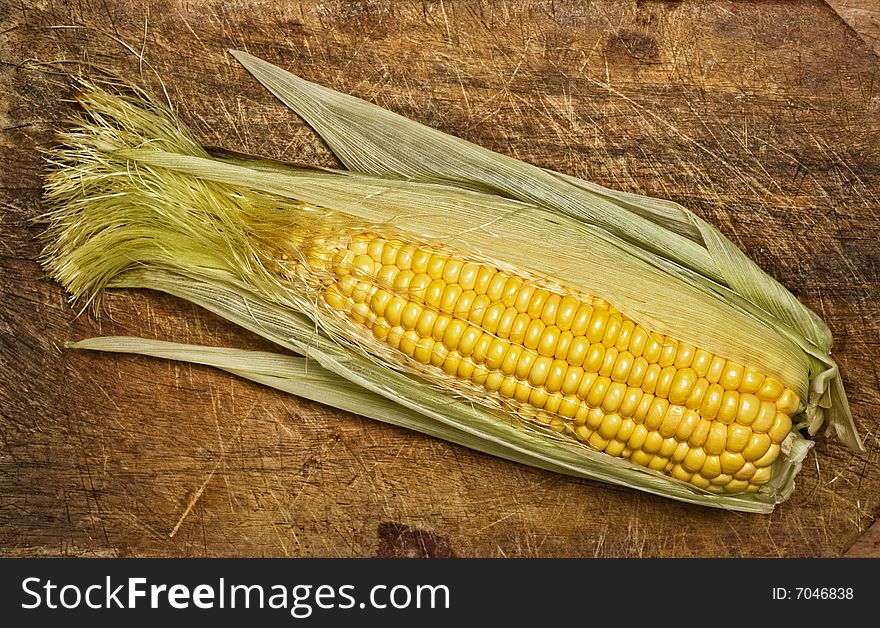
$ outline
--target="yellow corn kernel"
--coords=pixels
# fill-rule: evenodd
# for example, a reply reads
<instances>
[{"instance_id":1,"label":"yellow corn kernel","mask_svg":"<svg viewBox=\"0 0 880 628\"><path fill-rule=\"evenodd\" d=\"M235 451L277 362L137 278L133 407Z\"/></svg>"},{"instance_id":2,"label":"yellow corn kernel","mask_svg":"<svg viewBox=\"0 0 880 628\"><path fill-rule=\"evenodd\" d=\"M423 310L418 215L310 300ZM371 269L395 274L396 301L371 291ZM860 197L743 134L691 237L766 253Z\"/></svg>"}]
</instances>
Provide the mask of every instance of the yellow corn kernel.
<instances>
[{"instance_id":1,"label":"yellow corn kernel","mask_svg":"<svg viewBox=\"0 0 880 628\"><path fill-rule=\"evenodd\" d=\"M659 374L655 390L655 394L659 397L668 398L672 384L677 372L674 366L670 365L662 368Z\"/></svg>"},{"instance_id":2,"label":"yellow corn kernel","mask_svg":"<svg viewBox=\"0 0 880 628\"><path fill-rule=\"evenodd\" d=\"M669 405L668 400L658 397L654 397L648 410L648 412L645 418L645 424L648 429L653 431L658 429L662 422Z\"/></svg>"},{"instance_id":3,"label":"yellow corn kernel","mask_svg":"<svg viewBox=\"0 0 880 628\"><path fill-rule=\"evenodd\" d=\"M633 331L635 328L635 323L630 320L622 320L615 344L615 346L620 353L627 351Z\"/></svg>"},{"instance_id":4,"label":"yellow corn kernel","mask_svg":"<svg viewBox=\"0 0 880 628\"><path fill-rule=\"evenodd\" d=\"M736 422L742 425L752 425L758 416L761 410L761 403L756 395L749 393L739 393L739 403L736 415Z\"/></svg>"},{"instance_id":5,"label":"yellow corn kernel","mask_svg":"<svg viewBox=\"0 0 880 628\"><path fill-rule=\"evenodd\" d=\"M553 325L544 329L539 340L537 348L540 355L549 357L553 357L556 352L556 347L559 339L560 329L554 325Z\"/></svg>"},{"instance_id":6,"label":"yellow corn kernel","mask_svg":"<svg viewBox=\"0 0 880 628\"><path fill-rule=\"evenodd\" d=\"M465 262L462 266L459 272L458 281L464 291L474 290L477 282L477 278L480 267L478 264L471 262Z\"/></svg>"},{"instance_id":7,"label":"yellow corn kernel","mask_svg":"<svg viewBox=\"0 0 880 628\"><path fill-rule=\"evenodd\" d=\"M540 317L548 326L555 325L558 307L561 302L562 297L556 294L549 294L540 313Z\"/></svg>"},{"instance_id":8,"label":"yellow corn kernel","mask_svg":"<svg viewBox=\"0 0 880 628\"><path fill-rule=\"evenodd\" d=\"M486 352L485 361L485 366L491 370L499 370L504 359L508 348L510 345L506 340L498 339L491 340L491 342Z\"/></svg>"},{"instance_id":9,"label":"yellow corn kernel","mask_svg":"<svg viewBox=\"0 0 880 628\"><path fill-rule=\"evenodd\" d=\"M604 438L600 435L598 431L596 431L589 437L589 442L592 446L601 451L604 451L606 447L610 444L610 441Z\"/></svg>"},{"instance_id":10,"label":"yellow corn kernel","mask_svg":"<svg viewBox=\"0 0 880 628\"><path fill-rule=\"evenodd\" d=\"M609 314L607 309L602 309L598 308L594 310L587 331L587 338L594 344L602 341L609 318Z\"/></svg>"},{"instance_id":11,"label":"yellow corn kernel","mask_svg":"<svg viewBox=\"0 0 880 628\"><path fill-rule=\"evenodd\" d=\"M681 464L691 473L695 473L701 470L706 460L706 453L701 447L693 447L688 452Z\"/></svg>"},{"instance_id":12,"label":"yellow corn kernel","mask_svg":"<svg viewBox=\"0 0 880 628\"><path fill-rule=\"evenodd\" d=\"M628 386L641 387L645 377L649 365L647 361L644 357L639 356L634 359L627 382Z\"/></svg>"},{"instance_id":13,"label":"yellow corn kernel","mask_svg":"<svg viewBox=\"0 0 880 628\"><path fill-rule=\"evenodd\" d=\"M677 464L682 462L690 450L691 449L687 442L683 442L673 439L676 443L676 446L670 458L672 462Z\"/></svg>"},{"instance_id":14,"label":"yellow corn kernel","mask_svg":"<svg viewBox=\"0 0 880 628\"><path fill-rule=\"evenodd\" d=\"M448 375L453 376L457 375L462 359L461 355L456 351L453 350L448 353L442 367L444 372Z\"/></svg>"},{"instance_id":15,"label":"yellow corn kernel","mask_svg":"<svg viewBox=\"0 0 880 628\"><path fill-rule=\"evenodd\" d=\"M473 361L478 364L483 364L485 360L488 350L494 340L493 336L489 334L483 334L478 341L473 351L470 356Z\"/></svg>"},{"instance_id":16,"label":"yellow corn kernel","mask_svg":"<svg viewBox=\"0 0 880 628\"><path fill-rule=\"evenodd\" d=\"M750 480L755 474L757 470L755 466L750 462L745 462L741 468L734 475L735 480Z\"/></svg>"},{"instance_id":17,"label":"yellow corn kernel","mask_svg":"<svg viewBox=\"0 0 880 628\"><path fill-rule=\"evenodd\" d=\"M474 302L477 296L473 290L469 290L463 292L454 305L452 314L459 318L466 319L471 311Z\"/></svg>"},{"instance_id":18,"label":"yellow corn kernel","mask_svg":"<svg viewBox=\"0 0 880 628\"><path fill-rule=\"evenodd\" d=\"M614 413L618 411L624 399L626 392L626 387L624 383L612 382L608 387L608 389L602 401L601 406L606 413Z\"/></svg>"},{"instance_id":19,"label":"yellow corn kernel","mask_svg":"<svg viewBox=\"0 0 880 628\"><path fill-rule=\"evenodd\" d=\"M627 348L633 355L637 357L642 356L648 340L649 340L649 333L643 327L636 325L632 332L629 344Z\"/></svg>"},{"instance_id":20,"label":"yellow corn kernel","mask_svg":"<svg viewBox=\"0 0 880 628\"><path fill-rule=\"evenodd\" d=\"M476 293L477 295L472 305L471 310L467 318L472 323L476 325L481 325L487 310L491 303L487 295Z\"/></svg>"},{"instance_id":21,"label":"yellow corn kernel","mask_svg":"<svg viewBox=\"0 0 880 628\"><path fill-rule=\"evenodd\" d=\"M615 457L620 456L625 448L625 444L619 441L615 440L611 440L607 446L604 451L608 454Z\"/></svg>"},{"instance_id":22,"label":"yellow corn kernel","mask_svg":"<svg viewBox=\"0 0 880 628\"><path fill-rule=\"evenodd\" d=\"M657 384L662 367L655 363L651 363L646 370L645 376L641 385L644 391L649 393L654 394L656 389Z\"/></svg>"},{"instance_id":23,"label":"yellow corn kernel","mask_svg":"<svg viewBox=\"0 0 880 628\"><path fill-rule=\"evenodd\" d=\"M693 359L691 366L700 378L705 378L708 372L714 356L710 353L701 349L697 349L694 353Z\"/></svg>"},{"instance_id":24,"label":"yellow corn kernel","mask_svg":"<svg viewBox=\"0 0 880 628\"><path fill-rule=\"evenodd\" d=\"M763 401L770 401L775 402L782 393L784 389L783 385L772 377L766 377L759 391L755 394Z\"/></svg>"},{"instance_id":25,"label":"yellow corn kernel","mask_svg":"<svg viewBox=\"0 0 880 628\"><path fill-rule=\"evenodd\" d=\"M611 380L608 377L596 377L596 380L589 392L586 399L587 403L592 407L596 407L600 406L611 384Z\"/></svg>"},{"instance_id":26,"label":"yellow corn kernel","mask_svg":"<svg viewBox=\"0 0 880 628\"><path fill-rule=\"evenodd\" d=\"M674 342L667 339L662 346L657 362L662 368L672 367L675 360L677 349L677 343Z\"/></svg>"},{"instance_id":27,"label":"yellow corn kernel","mask_svg":"<svg viewBox=\"0 0 880 628\"><path fill-rule=\"evenodd\" d=\"M423 249L416 249L409 257L410 270L417 274L423 273L427 274L428 270L428 265L431 261L431 253ZM398 259L400 258L400 252L404 249L403 245L395 248L391 248L391 251L397 251ZM381 263L386 264L390 264L394 262L385 261L384 256Z\"/></svg>"},{"instance_id":28,"label":"yellow corn kernel","mask_svg":"<svg viewBox=\"0 0 880 628\"><path fill-rule=\"evenodd\" d=\"M591 320L592 319L593 309L588 303L582 303L579 307L575 315L571 328L572 333L575 337L580 336L585 336Z\"/></svg>"},{"instance_id":29,"label":"yellow corn kernel","mask_svg":"<svg viewBox=\"0 0 880 628\"><path fill-rule=\"evenodd\" d=\"M751 426L754 432L761 433L766 433L774 424L776 417L777 410L775 404L769 401L762 401L760 407L757 418L753 422Z\"/></svg>"},{"instance_id":30,"label":"yellow corn kernel","mask_svg":"<svg viewBox=\"0 0 880 628\"><path fill-rule=\"evenodd\" d=\"M684 407L669 404L662 421L658 429L658 431L662 437L669 438L674 436L683 417L684 413Z\"/></svg>"},{"instance_id":31,"label":"yellow corn kernel","mask_svg":"<svg viewBox=\"0 0 880 628\"><path fill-rule=\"evenodd\" d=\"M564 379L560 390L566 395L573 395L577 392L584 374L584 372L582 368L575 366L569 366L566 371Z\"/></svg>"},{"instance_id":32,"label":"yellow corn kernel","mask_svg":"<svg viewBox=\"0 0 880 628\"><path fill-rule=\"evenodd\" d=\"M406 342L408 343L410 338L415 340L412 356L415 360L423 364L430 364L431 356L435 343L432 337L420 337L414 332L412 336L404 336ZM406 333L412 333L412 329ZM408 353L410 351L404 351Z\"/></svg>"},{"instance_id":33,"label":"yellow corn kernel","mask_svg":"<svg viewBox=\"0 0 880 628\"><path fill-rule=\"evenodd\" d=\"M704 447L707 453L711 455L718 455L725 449L727 437L727 427L724 423L712 422Z\"/></svg>"},{"instance_id":34,"label":"yellow corn kernel","mask_svg":"<svg viewBox=\"0 0 880 628\"><path fill-rule=\"evenodd\" d=\"M732 423L736 419L739 406L739 393L735 390L726 390L722 397L722 401L716 419L720 422L726 424Z\"/></svg>"},{"instance_id":35,"label":"yellow corn kernel","mask_svg":"<svg viewBox=\"0 0 880 628\"><path fill-rule=\"evenodd\" d=\"M658 453L663 444L663 438L655 431L649 431L641 449L647 453L654 454Z\"/></svg>"},{"instance_id":36,"label":"yellow corn kernel","mask_svg":"<svg viewBox=\"0 0 880 628\"><path fill-rule=\"evenodd\" d=\"M677 348L675 359L673 364L677 369L682 369L690 367L693 361L696 350L694 346L683 342L679 342Z\"/></svg>"},{"instance_id":37,"label":"yellow corn kernel","mask_svg":"<svg viewBox=\"0 0 880 628\"><path fill-rule=\"evenodd\" d=\"M599 435L608 440L613 439L617 434L622 422L622 420L620 416L614 413L607 413L605 416L598 430Z\"/></svg>"},{"instance_id":38,"label":"yellow corn kernel","mask_svg":"<svg viewBox=\"0 0 880 628\"><path fill-rule=\"evenodd\" d=\"M676 439L683 442L688 441L701 420L699 414L691 410L686 410L683 414L682 418L677 427L675 434Z\"/></svg>"},{"instance_id":39,"label":"yellow corn kernel","mask_svg":"<svg viewBox=\"0 0 880 628\"><path fill-rule=\"evenodd\" d=\"M529 374L529 381L532 386L537 387L543 386L549 374L552 361L550 358L544 357L539 357L534 363Z\"/></svg>"},{"instance_id":40,"label":"yellow corn kernel","mask_svg":"<svg viewBox=\"0 0 880 628\"><path fill-rule=\"evenodd\" d=\"M755 466L760 470L762 467L766 467L772 464L776 459L780 453L781 449L779 444L773 443L768 449L762 457L754 461Z\"/></svg>"},{"instance_id":41,"label":"yellow corn kernel","mask_svg":"<svg viewBox=\"0 0 880 628\"><path fill-rule=\"evenodd\" d=\"M744 370L742 366L731 361L727 361L721 376L719 383L726 390L737 390L741 383Z\"/></svg>"},{"instance_id":42,"label":"yellow corn kernel","mask_svg":"<svg viewBox=\"0 0 880 628\"><path fill-rule=\"evenodd\" d=\"M694 447L702 447L706 442L713 424L712 422L701 419L697 424L691 436L688 440L689 444Z\"/></svg>"},{"instance_id":43,"label":"yellow corn kernel","mask_svg":"<svg viewBox=\"0 0 880 628\"><path fill-rule=\"evenodd\" d=\"M684 404L688 408L692 410L697 410L702 403L710 384L707 380L701 377L695 382L690 394Z\"/></svg>"},{"instance_id":44,"label":"yellow corn kernel","mask_svg":"<svg viewBox=\"0 0 880 628\"><path fill-rule=\"evenodd\" d=\"M611 348L615 348L617 350L615 346L616 344L621 325L621 321L619 317L615 316L610 316L605 329L605 332L601 340L604 345Z\"/></svg>"},{"instance_id":45,"label":"yellow corn kernel","mask_svg":"<svg viewBox=\"0 0 880 628\"><path fill-rule=\"evenodd\" d=\"M710 481L705 478L696 472L691 478L690 482L699 488L704 489L708 489L711 485Z\"/></svg>"},{"instance_id":46,"label":"yellow corn kernel","mask_svg":"<svg viewBox=\"0 0 880 628\"><path fill-rule=\"evenodd\" d=\"M627 382L631 372L635 359L632 354L626 351L621 354L615 346L615 349L618 353L611 371L611 377L614 382Z\"/></svg>"},{"instance_id":47,"label":"yellow corn kernel","mask_svg":"<svg viewBox=\"0 0 880 628\"><path fill-rule=\"evenodd\" d=\"M739 391L742 393L756 394L760 390L765 378L764 375L756 371L747 368L744 371L742 380L740 384Z\"/></svg>"},{"instance_id":48,"label":"yellow corn kernel","mask_svg":"<svg viewBox=\"0 0 880 628\"><path fill-rule=\"evenodd\" d=\"M648 466L651 461L654 457L653 455L644 451L640 450L634 450L630 456L630 460L635 463L645 466Z\"/></svg>"},{"instance_id":49,"label":"yellow corn kernel","mask_svg":"<svg viewBox=\"0 0 880 628\"><path fill-rule=\"evenodd\" d=\"M515 309L516 308L508 307L503 313L498 323L496 334L499 338L507 339L509 336L516 318L519 315Z\"/></svg>"},{"instance_id":50,"label":"yellow corn kernel","mask_svg":"<svg viewBox=\"0 0 880 628\"><path fill-rule=\"evenodd\" d=\"M715 419L721 407L722 400L725 392L723 388L718 383L713 383L708 386L706 393L699 409L701 415L704 419L711 420Z\"/></svg>"},{"instance_id":51,"label":"yellow corn kernel","mask_svg":"<svg viewBox=\"0 0 880 628\"><path fill-rule=\"evenodd\" d=\"M471 356L477 345L485 334L477 327L471 326L466 329L462 336L457 349L463 356Z\"/></svg>"},{"instance_id":52,"label":"yellow corn kernel","mask_svg":"<svg viewBox=\"0 0 880 628\"><path fill-rule=\"evenodd\" d=\"M587 397L595 382L598 377L596 373L585 372L582 378L576 394L580 398L586 400Z\"/></svg>"},{"instance_id":53,"label":"yellow corn kernel","mask_svg":"<svg viewBox=\"0 0 880 628\"><path fill-rule=\"evenodd\" d=\"M463 261L455 259L448 259L443 267L441 278L448 284L457 284L458 282L461 271L464 265Z\"/></svg>"},{"instance_id":54,"label":"yellow corn kernel","mask_svg":"<svg viewBox=\"0 0 880 628\"><path fill-rule=\"evenodd\" d=\"M645 426L640 424L637 424L627 442L627 446L635 452L641 451L648 436L649 432Z\"/></svg>"},{"instance_id":55,"label":"yellow corn kernel","mask_svg":"<svg viewBox=\"0 0 880 628\"><path fill-rule=\"evenodd\" d=\"M640 422L644 421L653 402L655 396L645 393L643 396L633 417L636 421Z\"/></svg>"},{"instance_id":56,"label":"yellow corn kernel","mask_svg":"<svg viewBox=\"0 0 880 628\"><path fill-rule=\"evenodd\" d=\"M759 460L768 450L772 444L772 440L768 435L753 433L742 452L745 460L752 462Z\"/></svg>"},{"instance_id":57,"label":"yellow corn kernel","mask_svg":"<svg viewBox=\"0 0 880 628\"><path fill-rule=\"evenodd\" d=\"M568 352L573 339L571 332L567 331L560 331L554 355L557 359L568 359Z\"/></svg>"},{"instance_id":58,"label":"yellow corn kernel","mask_svg":"<svg viewBox=\"0 0 880 628\"><path fill-rule=\"evenodd\" d=\"M791 430L792 424L790 417L786 413L778 412L773 425L767 433L775 444L779 444L787 437Z\"/></svg>"},{"instance_id":59,"label":"yellow corn kernel","mask_svg":"<svg viewBox=\"0 0 880 628\"><path fill-rule=\"evenodd\" d=\"M626 443L632 435L637 424L632 419L624 418L616 435L615 438L623 443Z\"/></svg>"},{"instance_id":60,"label":"yellow corn kernel","mask_svg":"<svg viewBox=\"0 0 880 628\"><path fill-rule=\"evenodd\" d=\"M601 343L594 343L589 346L583 365L585 371L598 373L602 367L604 361L606 349Z\"/></svg>"},{"instance_id":61,"label":"yellow corn kernel","mask_svg":"<svg viewBox=\"0 0 880 628\"><path fill-rule=\"evenodd\" d=\"M707 455L701 468L700 473L704 478L710 479L717 478L721 473L721 467L719 455Z\"/></svg>"},{"instance_id":62,"label":"yellow corn kernel","mask_svg":"<svg viewBox=\"0 0 880 628\"><path fill-rule=\"evenodd\" d=\"M659 455L655 455L647 465L651 469L661 471L665 470L668 462L668 458Z\"/></svg>"},{"instance_id":63,"label":"yellow corn kernel","mask_svg":"<svg viewBox=\"0 0 880 628\"><path fill-rule=\"evenodd\" d=\"M570 330L578 309L580 306L580 301L574 297L569 295L562 298L557 308L556 319L555 323L561 330L565 331Z\"/></svg>"},{"instance_id":64,"label":"yellow corn kernel","mask_svg":"<svg viewBox=\"0 0 880 628\"><path fill-rule=\"evenodd\" d=\"M799 407L800 402L796 392L786 388L776 401L776 406L779 411L785 414L790 415L795 414Z\"/></svg>"},{"instance_id":65,"label":"yellow corn kernel","mask_svg":"<svg viewBox=\"0 0 880 628\"><path fill-rule=\"evenodd\" d=\"M526 332L532 320L527 313L518 313L513 320L508 336L509 340L513 343L518 344L523 344Z\"/></svg>"},{"instance_id":66,"label":"yellow corn kernel","mask_svg":"<svg viewBox=\"0 0 880 628\"><path fill-rule=\"evenodd\" d=\"M618 410L619 414L624 417L630 417L634 415L644 394L640 388L632 387L627 387L623 400Z\"/></svg>"},{"instance_id":67,"label":"yellow corn kernel","mask_svg":"<svg viewBox=\"0 0 880 628\"><path fill-rule=\"evenodd\" d=\"M673 438L669 437L664 439L658 452L658 456L659 455L670 459L678 447L679 443Z\"/></svg>"},{"instance_id":68,"label":"yellow corn kernel","mask_svg":"<svg viewBox=\"0 0 880 628\"><path fill-rule=\"evenodd\" d=\"M568 367L567 363L561 360L552 360L547 380L545 381L544 386L547 391L553 393L559 392L564 381L565 375Z\"/></svg>"},{"instance_id":69,"label":"yellow corn kernel","mask_svg":"<svg viewBox=\"0 0 880 628\"><path fill-rule=\"evenodd\" d=\"M423 273L417 275L412 278L406 290L406 294L417 303L422 304L426 303L425 299L427 294L428 287L431 285L432 281L428 275Z\"/></svg>"},{"instance_id":70,"label":"yellow corn kernel","mask_svg":"<svg viewBox=\"0 0 880 628\"><path fill-rule=\"evenodd\" d=\"M741 469L745 463L745 461L742 454L729 451L723 451L719 457L722 473L733 475Z\"/></svg>"},{"instance_id":71,"label":"yellow corn kernel","mask_svg":"<svg viewBox=\"0 0 880 628\"><path fill-rule=\"evenodd\" d=\"M723 374L726 363L725 359L718 356L713 356L706 374L705 377L711 383L719 383L720 380Z\"/></svg>"},{"instance_id":72,"label":"yellow corn kernel","mask_svg":"<svg viewBox=\"0 0 880 628\"><path fill-rule=\"evenodd\" d=\"M745 480L733 479L724 485L725 492L733 493L742 492L749 486L749 482Z\"/></svg>"},{"instance_id":73,"label":"yellow corn kernel","mask_svg":"<svg viewBox=\"0 0 880 628\"><path fill-rule=\"evenodd\" d=\"M742 452L749 443L752 436L752 431L749 427L741 425L737 423L733 423L728 426L727 435L727 450L735 453Z\"/></svg>"},{"instance_id":74,"label":"yellow corn kernel","mask_svg":"<svg viewBox=\"0 0 880 628\"><path fill-rule=\"evenodd\" d=\"M547 290L537 289L533 293L531 299L529 300L527 312L533 319L541 319L541 313L546 302L550 298L550 294ZM517 293L516 298L520 297Z\"/></svg>"},{"instance_id":75,"label":"yellow corn kernel","mask_svg":"<svg viewBox=\"0 0 880 628\"><path fill-rule=\"evenodd\" d=\"M432 308L439 309L442 301L446 285L441 279L434 279L427 287L424 294L424 298L425 304L431 306Z\"/></svg>"},{"instance_id":76,"label":"yellow corn kernel","mask_svg":"<svg viewBox=\"0 0 880 628\"><path fill-rule=\"evenodd\" d=\"M755 472L750 479L752 485L761 485L766 483L771 479L772 471L770 467L759 467Z\"/></svg>"},{"instance_id":77,"label":"yellow corn kernel","mask_svg":"<svg viewBox=\"0 0 880 628\"><path fill-rule=\"evenodd\" d=\"M686 402L697 381L697 376L695 370L685 367L679 369L674 375L668 393L668 398L671 403L680 405Z\"/></svg>"},{"instance_id":78,"label":"yellow corn kernel","mask_svg":"<svg viewBox=\"0 0 880 628\"><path fill-rule=\"evenodd\" d=\"M567 395L562 398L558 412L561 416L567 419L574 419L576 416L582 405L581 400L571 395ZM515 382L515 378L509 378ZM506 396L512 396L512 392L511 394Z\"/></svg>"}]
</instances>

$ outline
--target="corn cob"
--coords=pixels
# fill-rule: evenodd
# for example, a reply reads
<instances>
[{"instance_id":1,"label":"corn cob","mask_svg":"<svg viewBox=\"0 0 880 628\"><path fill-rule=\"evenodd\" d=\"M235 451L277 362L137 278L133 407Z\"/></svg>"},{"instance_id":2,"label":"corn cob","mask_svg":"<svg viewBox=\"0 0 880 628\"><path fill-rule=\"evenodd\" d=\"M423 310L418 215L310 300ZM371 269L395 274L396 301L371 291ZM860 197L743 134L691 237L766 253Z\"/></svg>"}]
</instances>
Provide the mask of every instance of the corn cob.
<instances>
[{"instance_id":1,"label":"corn cob","mask_svg":"<svg viewBox=\"0 0 880 628\"><path fill-rule=\"evenodd\" d=\"M356 230L331 239L317 237L305 247L304 262L292 265L292 272L311 284L325 313L347 324L356 341L363 332L392 350L390 356L436 384L479 401L497 404L530 424L543 425L595 448L714 492L755 492L772 477L772 465L792 427L791 415L798 410L799 396L774 378L688 344L651 331L622 314L606 301L518 270L502 270L499 265L409 239Z\"/></svg>"}]
</instances>

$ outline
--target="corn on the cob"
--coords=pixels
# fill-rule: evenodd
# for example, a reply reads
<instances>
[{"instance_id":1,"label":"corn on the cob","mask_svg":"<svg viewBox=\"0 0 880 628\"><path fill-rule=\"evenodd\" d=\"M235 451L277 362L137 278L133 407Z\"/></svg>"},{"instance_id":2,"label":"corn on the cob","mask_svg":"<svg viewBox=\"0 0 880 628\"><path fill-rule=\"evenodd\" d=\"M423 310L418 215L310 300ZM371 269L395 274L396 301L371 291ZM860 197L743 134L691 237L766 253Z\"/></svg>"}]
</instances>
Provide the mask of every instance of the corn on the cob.
<instances>
[{"instance_id":1,"label":"corn on the cob","mask_svg":"<svg viewBox=\"0 0 880 628\"><path fill-rule=\"evenodd\" d=\"M618 456L713 492L756 491L771 478L772 465L792 427L791 416L800 406L797 395L774 378L675 339L651 331L622 314L604 300L535 276L419 242L368 231L356 231L331 238L316 238L304 245L304 262L293 264L293 271L317 289L324 312L354 326L353 334L366 333L393 350L390 355L431 381L478 401L495 403L531 423L541 424L613 456Z\"/></svg>"},{"instance_id":2,"label":"corn on the cob","mask_svg":"<svg viewBox=\"0 0 880 628\"><path fill-rule=\"evenodd\" d=\"M148 287L186 298L311 359L352 384L334 400L322 389L318 399L358 411L508 458L567 473L613 482L700 504L764 513L788 497L810 444L799 431L829 425L853 448L861 447L830 350L830 334L820 319L759 269L717 231L679 206L607 190L499 156L292 76L247 55L236 54L257 77L317 127L343 162L364 172L320 172L250 159L211 157L172 115L140 91L134 97L91 87L82 98L86 112L51 153L57 168L47 179L47 198L51 204L43 263L74 296L95 300L105 286ZM303 376L267 377L263 361L243 369L249 358L237 351L234 372L290 391ZM128 340L104 339L78 346L127 351L141 345ZM386 129L412 149L398 155L388 147ZM180 360L199 354L180 348Z\"/></svg>"}]
</instances>

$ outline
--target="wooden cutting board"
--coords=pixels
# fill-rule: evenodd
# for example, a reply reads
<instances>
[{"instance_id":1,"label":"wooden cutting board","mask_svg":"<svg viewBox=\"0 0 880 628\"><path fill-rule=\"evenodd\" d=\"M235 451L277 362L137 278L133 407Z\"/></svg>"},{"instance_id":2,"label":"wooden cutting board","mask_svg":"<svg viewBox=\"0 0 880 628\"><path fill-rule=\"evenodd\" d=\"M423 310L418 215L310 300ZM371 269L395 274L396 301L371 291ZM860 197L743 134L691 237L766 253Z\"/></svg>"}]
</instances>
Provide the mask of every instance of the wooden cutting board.
<instances>
[{"instance_id":1,"label":"wooden cutting board","mask_svg":"<svg viewBox=\"0 0 880 628\"><path fill-rule=\"evenodd\" d=\"M880 59L823 2L431 2L113 1L97 3L0 3L0 122L3 156L0 186L0 546L7 555L530 556L840 556L878 516L880 491L877 352L880 348ZM853 454L831 438L818 437L792 499L768 516L725 513L532 469L282 394L213 370L157 360L61 350L64 341L102 334L128 334L198 343L269 349L267 343L189 304L158 294L132 291L108 294L98 317L70 308L60 287L40 276L35 218L40 212L40 148L71 109L69 81L46 61L75 60L99 63L160 94L163 86L182 117L206 144L297 162L335 166L332 155L303 123L267 94L224 50L242 48L303 75L506 154L616 188L678 200L712 222L829 323L853 411L869 452Z\"/></svg>"}]
</instances>

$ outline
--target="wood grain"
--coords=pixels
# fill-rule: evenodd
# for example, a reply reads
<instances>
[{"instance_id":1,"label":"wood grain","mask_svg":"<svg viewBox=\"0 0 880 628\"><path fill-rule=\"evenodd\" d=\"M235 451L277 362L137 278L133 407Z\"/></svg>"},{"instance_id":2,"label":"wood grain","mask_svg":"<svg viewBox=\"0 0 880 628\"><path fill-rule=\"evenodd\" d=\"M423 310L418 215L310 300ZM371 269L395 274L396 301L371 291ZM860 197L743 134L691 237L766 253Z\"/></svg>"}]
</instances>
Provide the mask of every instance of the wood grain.
<instances>
[{"instance_id":1,"label":"wood grain","mask_svg":"<svg viewBox=\"0 0 880 628\"><path fill-rule=\"evenodd\" d=\"M862 534L850 548L846 552L844 556L854 558L873 558L880 557L880 522L875 522L866 532Z\"/></svg>"},{"instance_id":2,"label":"wood grain","mask_svg":"<svg viewBox=\"0 0 880 628\"><path fill-rule=\"evenodd\" d=\"M880 391L875 357L880 346L880 153L880 61L868 46L822 2L700 3L658 2L329 2L108 0L100 3L0 3L0 121L4 166L0 171L0 541L4 555L263 556L840 556L880 512L880 459L877 442ZM309 129L265 92L223 51L242 48L310 78L507 154L621 189L675 199L715 224L828 322L867 454L853 454L831 438L818 437L792 499L770 516L725 513L527 468L266 389L208 369L148 359L62 351L64 341L100 334L133 334L191 342L267 348L264 342L186 303L162 295L134 291L109 294L98 318L71 308L59 287L43 278L37 263L40 154L69 110L70 83L52 62L64 59L102 64L161 94L160 75L178 112L206 144L300 162L334 166L334 158Z\"/></svg>"},{"instance_id":3,"label":"wood grain","mask_svg":"<svg viewBox=\"0 0 880 628\"><path fill-rule=\"evenodd\" d=\"M880 4L875 0L828 0L829 5L836 11L845 22L849 25L873 48L876 53L880 54Z\"/></svg>"}]
</instances>

